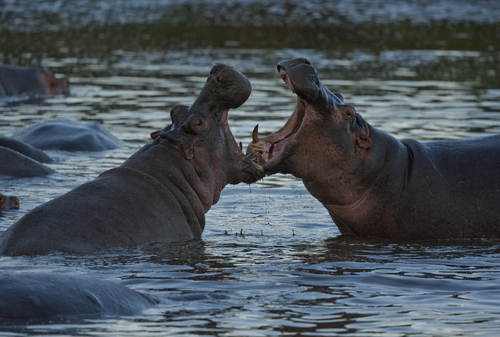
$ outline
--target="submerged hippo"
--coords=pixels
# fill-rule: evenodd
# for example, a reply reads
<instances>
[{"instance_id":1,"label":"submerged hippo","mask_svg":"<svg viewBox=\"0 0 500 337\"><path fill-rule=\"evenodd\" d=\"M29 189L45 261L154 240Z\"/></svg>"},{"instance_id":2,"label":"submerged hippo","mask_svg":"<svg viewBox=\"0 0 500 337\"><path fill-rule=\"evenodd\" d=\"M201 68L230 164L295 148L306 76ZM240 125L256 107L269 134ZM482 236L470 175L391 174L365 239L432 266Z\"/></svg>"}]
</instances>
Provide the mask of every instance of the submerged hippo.
<instances>
[{"instance_id":1,"label":"submerged hippo","mask_svg":"<svg viewBox=\"0 0 500 337\"><path fill-rule=\"evenodd\" d=\"M40 177L46 176L55 173L55 171L49 167L21 153L6 147L0 146L0 176L5 176L17 178Z\"/></svg>"},{"instance_id":2,"label":"submerged hippo","mask_svg":"<svg viewBox=\"0 0 500 337\"><path fill-rule=\"evenodd\" d=\"M264 170L244 155L234 139L228 124L228 109L241 106L250 95L251 88L249 80L234 68L218 63L212 69L205 85L195 102L191 106L177 105L171 111L172 124L163 129L153 142L143 147L119 167L102 173L97 179L84 184L53 200L34 209L5 231L0 237L0 253L8 255L27 255L44 254L54 251L70 253L87 253L95 250L113 247L142 245L154 242L184 241L201 237L205 224L204 214L218 201L221 191L227 183L254 182L264 176Z\"/></svg>"},{"instance_id":3,"label":"submerged hippo","mask_svg":"<svg viewBox=\"0 0 500 337\"><path fill-rule=\"evenodd\" d=\"M6 196L1 193L0 194L0 212L1 210L12 209L19 209L19 200L17 197L13 196Z\"/></svg>"},{"instance_id":4,"label":"submerged hippo","mask_svg":"<svg viewBox=\"0 0 500 337\"><path fill-rule=\"evenodd\" d=\"M67 77L57 78L49 72L39 68L33 67L23 67L0 64L0 97L21 94L39 94L43 95L48 94L69 94L69 81Z\"/></svg>"},{"instance_id":5,"label":"submerged hippo","mask_svg":"<svg viewBox=\"0 0 500 337\"><path fill-rule=\"evenodd\" d=\"M7 176L17 178L34 177L45 176L56 172L55 171L40 163L52 163L54 160L42 151L33 147L28 144L12 138L0 136L0 176Z\"/></svg>"},{"instance_id":6,"label":"submerged hippo","mask_svg":"<svg viewBox=\"0 0 500 337\"><path fill-rule=\"evenodd\" d=\"M132 315L140 312L157 303L156 301L138 292L116 283L83 276L47 273L27 272L0 275L0 322L7 320L45 319L66 318L77 315Z\"/></svg>"},{"instance_id":7,"label":"submerged hippo","mask_svg":"<svg viewBox=\"0 0 500 337\"><path fill-rule=\"evenodd\" d=\"M464 141L446 141L422 143L410 139L401 141L371 126L349 105L345 104L341 95L330 92L318 79L315 68L306 59L298 58L278 63L278 70L282 78L297 96L297 104L295 110L283 128L268 137L260 139L254 133L254 140L246 151L262 164L267 174L289 173L302 179L307 190L325 206L342 234L407 240L420 239L432 239L500 237L500 135Z\"/></svg>"},{"instance_id":8,"label":"submerged hippo","mask_svg":"<svg viewBox=\"0 0 500 337\"><path fill-rule=\"evenodd\" d=\"M3 136L0 136L0 146L8 148L20 153L39 162L44 163L52 163L53 159L42 151L28 144L15 139Z\"/></svg>"},{"instance_id":9,"label":"submerged hippo","mask_svg":"<svg viewBox=\"0 0 500 337\"><path fill-rule=\"evenodd\" d=\"M13 135L13 138L28 144L40 150L82 151L101 151L113 149L118 147L119 140L110 133L97 122L93 121L87 122L75 121L60 119L55 119L38 123L25 128Z\"/></svg>"}]
</instances>

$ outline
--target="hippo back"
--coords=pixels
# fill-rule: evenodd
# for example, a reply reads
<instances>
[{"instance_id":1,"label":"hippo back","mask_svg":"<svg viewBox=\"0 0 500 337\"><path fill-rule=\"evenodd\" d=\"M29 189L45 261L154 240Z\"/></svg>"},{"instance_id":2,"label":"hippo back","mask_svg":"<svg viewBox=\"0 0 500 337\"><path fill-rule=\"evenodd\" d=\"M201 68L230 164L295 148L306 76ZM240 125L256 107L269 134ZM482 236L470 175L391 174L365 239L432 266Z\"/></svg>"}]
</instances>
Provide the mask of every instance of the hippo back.
<instances>
[{"instance_id":1,"label":"hippo back","mask_svg":"<svg viewBox=\"0 0 500 337\"><path fill-rule=\"evenodd\" d=\"M120 167L105 172L96 179L83 184L61 196L35 208L6 230L0 237L0 254L11 255L33 255L46 254L54 251L84 254L100 249L142 245L154 242L165 242L186 241L200 237L204 226L204 218L195 211L201 207L194 207L176 185L167 180L161 183L150 175L134 169Z\"/></svg>"},{"instance_id":2,"label":"hippo back","mask_svg":"<svg viewBox=\"0 0 500 337\"><path fill-rule=\"evenodd\" d=\"M48 93L40 75L40 69L33 67L20 67L0 64L0 96L9 95L15 95L24 93L33 94L43 94Z\"/></svg>"},{"instance_id":3,"label":"hippo back","mask_svg":"<svg viewBox=\"0 0 500 337\"><path fill-rule=\"evenodd\" d=\"M39 319L52 318L56 316L81 315L131 315L139 312L157 303L146 296L114 282L95 279L84 276L28 272L17 273L0 275L0 320L11 319Z\"/></svg>"},{"instance_id":4,"label":"hippo back","mask_svg":"<svg viewBox=\"0 0 500 337\"><path fill-rule=\"evenodd\" d=\"M54 170L18 152L8 148L0 146L0 176L6 176L18 178L45 176L55 173Z\"/></svg>"},{"instance_id":5,"label":"hippo back","mask_svg":"<svg viewBox=\"0 0 500 337\"><path fill-rule=\"evenodd\" d=\"M80 151L102 151L116 148L120 141L112 135L97 122L81 122L66 120L49 120L28 127L15 134L12 138L25 142L38 149L45 150Z\"/></svg>"},{"instance_id":6,"label":"hippo back","mask_svg":"<svg viewBox=\"0 0 500 337\"><path fill-rule=\"evenodd\" d=\"M3 136L0 136L0 146L12 149L13 150L42 163L52 163L54 160L42 151L33 147L30 145L12 138L7 137Z\"/></svg>"}]
</instances>

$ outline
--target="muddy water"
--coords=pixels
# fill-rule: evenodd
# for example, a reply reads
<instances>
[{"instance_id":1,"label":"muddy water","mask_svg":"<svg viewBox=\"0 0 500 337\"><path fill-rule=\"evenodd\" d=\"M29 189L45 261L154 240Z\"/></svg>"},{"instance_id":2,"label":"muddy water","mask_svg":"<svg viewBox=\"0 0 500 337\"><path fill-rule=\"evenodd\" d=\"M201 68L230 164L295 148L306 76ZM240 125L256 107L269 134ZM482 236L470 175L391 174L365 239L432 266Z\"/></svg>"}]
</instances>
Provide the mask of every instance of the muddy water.
<instances>
[{"instance_id":1,"label":"muddy water","mask_svg":"<svg viewBox=\"0 0 500 337\"><path fill-rule=\"evenodd\" d=\"M248 145L253 127L258 123L262 136L278 130L294 109L295 99L277 75L275 64L284 59L305 55L315 65L324 84L345 97L369 123L401 139L410 137L423 141L472 138L500 133L499 27L500 7L496 1L445 1L345 1L331 2L273 1L143 1L135 3L124 1L3 1L0 5L0 63L42 66L71 78L72 94L44 99L10 98L0 100L0 134L9 136L30 124L56 118L98 121L123 142L118 149L96 153L48 152L57 162L49 165L59 172L46 178L0 179L0 192L19 196L22 209L0 214L0 232L32 209L116 166L149 141L149 133L169 124L169 110L176 104L192 104L214 62L228 62L247 75L252 83L253 93L242 107L230 113L230 125L236 140ZM136 316L0 325L0 333L15 335L186 335L255 336L298 335L306 336L365 335L497 335L500 328L500 246L495 241L401 242L338 238L339 232L321 205L307 193L301 182L290 176L276 175L252 185L226 186L219 202L209 211L203 240L188 243L114 250L83 256L58 254L42 257L0 257L1 272L34 270L87 275L112 280L161 300L160 304Z\"/></svg>"}]
</instances>

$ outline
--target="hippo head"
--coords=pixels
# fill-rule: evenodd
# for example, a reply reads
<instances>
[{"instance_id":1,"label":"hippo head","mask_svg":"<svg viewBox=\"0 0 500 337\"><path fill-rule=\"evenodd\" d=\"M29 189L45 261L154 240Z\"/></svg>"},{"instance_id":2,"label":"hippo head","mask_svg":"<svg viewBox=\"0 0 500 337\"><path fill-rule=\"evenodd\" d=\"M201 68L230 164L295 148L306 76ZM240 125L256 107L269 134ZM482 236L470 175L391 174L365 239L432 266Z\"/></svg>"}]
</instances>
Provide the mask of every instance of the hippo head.
<instances>
[{"instance_id":1,"label":"hippo head","mask_svg":"<svg viewBox=\"0 0 500 337\"><path fill-rule=\"evenodd\" d=\"M40 74L41 78L45 85L48 94L56 95L60 94L67 95L69 94L69 89L70 83L67 77L56 78L54 75L47 71L42 71Z\"/></svg>"},{"instance_id":2,"label":"hippo head","mask_svg":"<svg viewBox=\"0 0 500 337\"><path fill-rule=\"evenodd\" d=\"M297 96L297 102L295 110L285 125L277 132L267 137L258 139L257 126L254 131L253 140L246 151L256 162L262 165L267 174L280 173L289 173L303 179L304 183L315 180L321 176L328 175L336 164L340 169L351 170L353 162L359 160L362 150L371 147L371 140L369 136L369 126L351 105L344 104L343 95L331 93L319 80L315 69L308 60L301 58L296 58L278 63L278 70L282 79Z\"/></svg>"},{"instance_id":3,"label":"hippo head","mask_svg":"<svg viewBox=\"0 0 500 337\"><path fill-rule=\"evenodd\" d=\"M237 144L230 130L228 123L228 110L242 105L248 98L251 92L251 86L249 80L242 74L232 67L219 63L213 67L207 80L197 99L191 106L179 105L172 108L171 113L172 123L162 130L150 134L156 143L166 139L176 144L186 160L190 161L206 182L211 181L220 188L213 188L219 191L228 183L235 184L242 182L252 183L264 177L264 170L243 154L241 144Z\"/></svg>"},{"instance_id":4,"label":"hippo head","mask_svg":"<svg viewBox=\"0 0 500 337\"><path fill-rule=\"evenodd\" d=\"M13 196L6 196L0 193L0 210L11 209L19 209L19 200L17 197Z\"/></svg>"}]
</instances>

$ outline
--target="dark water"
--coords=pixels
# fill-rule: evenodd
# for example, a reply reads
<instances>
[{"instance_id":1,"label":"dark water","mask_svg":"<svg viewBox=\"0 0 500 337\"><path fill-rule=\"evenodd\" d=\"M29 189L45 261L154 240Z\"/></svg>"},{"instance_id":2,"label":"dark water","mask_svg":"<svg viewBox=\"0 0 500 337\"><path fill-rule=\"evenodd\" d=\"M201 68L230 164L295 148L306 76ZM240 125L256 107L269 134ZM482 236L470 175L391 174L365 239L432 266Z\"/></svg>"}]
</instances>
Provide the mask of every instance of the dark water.
<instances>
[{"instance_id":1,"label":"dark water","mask_svg":"<svg viewBox=\"0 0 500 337\"><path fill-rule=\"evenodd\" d=\"M43 66L58 74L68 74L72 83L71 97L60 96L29 103L21 96L0 101L0 134L9 136L27 125L55 118L98 121L123 142L119 149L97 153L48 152L58 161L50 166L59 173L46 178L0 179L0 192L19 196L22 209L0 214L0 232L6 229L29 210L93 178L105 170L119 165L149 140L149 133L168 125L172 106L192 103L215 62L227 62L246 74L253 86L252 96L241 108L230 112L230 125L236 139L247 145L257 122L262 135L276 131L292 113L296 100L279 78L275 65L281 60L299 56L308 57L316 67L324 84L343 95L369 123L401 139L410 137L420 140L466 139L500 133L500 3L496 1L258 1L103 1L54 0L45 2L0 0L0 63ZM119 249L82 256L56 254L44 257L0 257L1 272L33 270L89 275L115 281L159 299L161 303L137 316L0 326L0 335L169 335L272 336L281 335L326 336L344 335L369 336L437 335L442 336L498 335L500 328L500 246L495 241L401 242L338 238L339 232L321 205L307 193L301 182L291 176L277 175L251 185L227 186L219 202L207 213L207 225L201 241L167 246L157 245L142 249Z\"/></svg>"}]
</instances>

